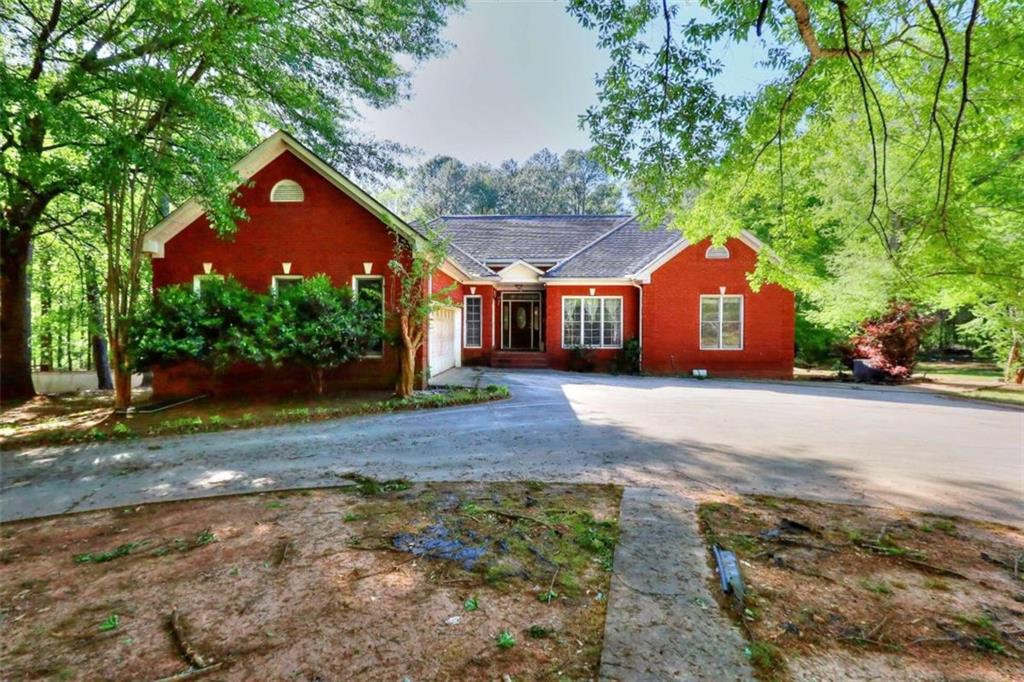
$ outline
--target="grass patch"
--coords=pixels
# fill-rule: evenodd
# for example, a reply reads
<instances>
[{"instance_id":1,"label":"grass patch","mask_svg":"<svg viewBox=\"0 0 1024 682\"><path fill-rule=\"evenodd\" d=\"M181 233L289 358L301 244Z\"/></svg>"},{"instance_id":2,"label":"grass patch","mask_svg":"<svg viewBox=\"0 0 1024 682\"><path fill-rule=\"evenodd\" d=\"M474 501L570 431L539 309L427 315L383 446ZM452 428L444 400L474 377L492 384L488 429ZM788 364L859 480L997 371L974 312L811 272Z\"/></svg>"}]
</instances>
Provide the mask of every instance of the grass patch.
<instances>
[{"instance_id":1,"label":"grass patch","mask_svg":"<svg viewBox=\"0 0 1024 682\"><path fill-rule=\"evenodd\" d=\"M73 560L75 564L96 563L105 563L131 554L133 550L139 547L141 543L127 543L110 550L94 553L85 553L74 555Z\"/></svg>"},{"instance_id":2,"label":"grass patch","mask_svg":"<svg viewBox=\"0 0 1024 682\"><path fill-rule=\"evenodd\" d=\"M875 594L888 596L892 594L893 588L891 584L884 580L873 580L865 578L860 581L860 585L865 589Z\"/></svg>"},{"instance_id":3,"label":"grass patch","mask_svg":"<svg viewBox=\"0 0 1024 682\"><path fill-rule=\"evenodd\" d=\"M745 653L753 666L762 674L769 679L774 679L785 670L785 660L781 651L778 647L770 643L761 641L755 641L748 646Z\"/></svg>"}]
</instances>

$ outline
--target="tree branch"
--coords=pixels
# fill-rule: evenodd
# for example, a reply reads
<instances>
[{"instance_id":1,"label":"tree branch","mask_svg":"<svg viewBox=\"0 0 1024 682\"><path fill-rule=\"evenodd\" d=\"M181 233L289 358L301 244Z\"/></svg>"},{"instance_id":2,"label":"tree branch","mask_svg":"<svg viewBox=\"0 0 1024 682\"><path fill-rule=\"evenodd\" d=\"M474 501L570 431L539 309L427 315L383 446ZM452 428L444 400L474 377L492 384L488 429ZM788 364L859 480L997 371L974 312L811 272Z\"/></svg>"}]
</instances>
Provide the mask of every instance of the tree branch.
<instances>
[{"instance_id":1,"label":"tree branch","mask_svg":"<svg viewBox=\"0 0 1024 682\"><path fill-rule=\"evenodd\" d=\"M980 10L980 0L973 0L970 18L966 28L964 42L964 63L961 78L961 93L959 110L952 129L946 174L946 182L941 211L942 220L945 222L952 185L952 178L954 167L955 154L961 125L969 98L968 84L971 59L971 44L973 32Z\"/></svg>"}]
</instances>

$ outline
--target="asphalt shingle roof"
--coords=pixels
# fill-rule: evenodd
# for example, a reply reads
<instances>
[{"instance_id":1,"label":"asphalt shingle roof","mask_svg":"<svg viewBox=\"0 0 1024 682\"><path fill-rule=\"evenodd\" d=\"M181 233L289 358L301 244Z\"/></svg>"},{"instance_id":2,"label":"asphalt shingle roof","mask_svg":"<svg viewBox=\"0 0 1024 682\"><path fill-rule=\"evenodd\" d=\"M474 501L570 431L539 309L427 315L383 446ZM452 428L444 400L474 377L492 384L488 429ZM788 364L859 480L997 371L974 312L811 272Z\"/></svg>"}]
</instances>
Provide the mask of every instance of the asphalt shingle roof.
<instances>
[{"instance_id":1,"label":"asphalt shingle roof","mask_svg":"<svg viewBox=\"0 0 1024 682\"><path fill-rule=\"evenodd\" d=\"M447 237L457 246L477 260L484 262L499 260L560 261L581 249L630 217L625 215L580 216L570 215L540 216L482 216L443 216L430 223L430 227Z\"/></svg>"},{"instance_id":2,"label":"asphalt shingle roof","mask_svg":"<svg viewBox=\"0 0 1024 682\"><path fill-rule=\"evenodd\" d=\"M645 230L638 221L634 219L607 234L567 260L548 271L545 276L570 278L593 277L612 277L619 278L634 274L676 243L683 237L679 232L661 227Z\"/></svg>"},{"instance_id":3,"label":"asphalt shingle roof","mask_svg":"<svg viewBox=\"0 0 1024 682\"><path fill-rule=\"evenodd\" d=\"M546 261L557 263L544 276L554 278L622 278L636 273L681 239L679 232L662 228L644 229L636 219L625 215L584 216L568 215L541 216L441 216L425 226L417 225L416 229L425 234L428 229L438 232L450 241L449 258L465 272L475 277L496 277L494 270L486 266L486 262L522 260L533 263Z\"/></svg>"}]
</instances>

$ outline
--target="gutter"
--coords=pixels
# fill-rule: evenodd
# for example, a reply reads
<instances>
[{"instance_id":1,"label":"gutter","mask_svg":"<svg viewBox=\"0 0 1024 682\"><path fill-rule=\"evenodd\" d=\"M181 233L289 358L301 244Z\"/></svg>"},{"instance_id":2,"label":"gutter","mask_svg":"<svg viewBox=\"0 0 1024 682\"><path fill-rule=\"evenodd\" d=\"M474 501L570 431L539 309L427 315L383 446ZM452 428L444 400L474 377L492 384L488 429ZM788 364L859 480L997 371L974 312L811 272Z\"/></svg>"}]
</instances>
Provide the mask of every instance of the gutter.
<instances>
[{"instance_id":1,"label":"gutter","mask_svg":"<svg viewBox=\"0 0 1024 682\"><path fill-rule=\"evenodd\" d=\"M635 280L630 281L638 291L638 332L639 350L638 367L639 371L643 372L643 319L644 315L643 302L643 284Z\"/></svg>"}]
</instances>

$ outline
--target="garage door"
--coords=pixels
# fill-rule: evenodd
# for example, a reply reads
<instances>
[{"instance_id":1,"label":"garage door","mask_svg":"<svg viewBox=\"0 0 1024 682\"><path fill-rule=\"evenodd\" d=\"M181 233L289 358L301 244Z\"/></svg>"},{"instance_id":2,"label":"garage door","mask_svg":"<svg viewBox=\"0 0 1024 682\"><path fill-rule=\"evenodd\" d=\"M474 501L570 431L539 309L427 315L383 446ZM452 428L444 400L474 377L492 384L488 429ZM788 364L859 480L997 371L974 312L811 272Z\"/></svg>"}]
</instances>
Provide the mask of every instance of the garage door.
<instances>
[{"instance_id":1,"label":"garage door","mask_svg":"<svg viewBox=\"0 0 1024 682\"><path fill-rule=\"evenodd\" d=\"M431 315L428 340L430 377L432 377L450 368L460 365L460 321L459 309L454 308L444 308L436 311Z\"/></svg>"}]
</instances>

